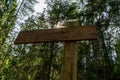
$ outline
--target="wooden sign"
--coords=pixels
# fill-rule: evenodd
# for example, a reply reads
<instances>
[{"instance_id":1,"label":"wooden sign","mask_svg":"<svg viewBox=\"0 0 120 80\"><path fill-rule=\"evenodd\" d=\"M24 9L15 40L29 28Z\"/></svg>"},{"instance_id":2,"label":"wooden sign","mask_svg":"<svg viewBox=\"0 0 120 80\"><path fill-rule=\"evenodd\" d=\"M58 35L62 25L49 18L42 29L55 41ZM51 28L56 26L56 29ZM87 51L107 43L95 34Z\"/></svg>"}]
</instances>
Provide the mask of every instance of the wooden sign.
<instances>
[{"instance_id":1,"label":"wooden sign","mask_svg":"<svg viewBox=\"0 0 120 80\"><path fill-rule=\"evenodd\" d=\"M67 22L71 24L67 24L66 28L49 29L36 30L32 31L21 31L18 36L14 43L16 44L20 44L35 43L52 42L61 42L59 41L64 42L62 41L66 42L64 44L64 56L61 72L62 73L61 76L61 80L77 80L77 50L78 52L77 47L77 42L75 41L86 40L96 40L97 38L96 28L93 26L77 26L77 25L74 20L73 22Z\"/></svg>"},{"instance_id":2,"label":"wooden sign","mask_svg":"<svg viewBox=\"0 0 120 80\"><path fill-rule=\"evenodd\" d=\"M18 36L16 40L15 39L15 44L20 44L35 43L50 42L55 42L62 41L60 42L67 41L72 41L87 40L93 40L97 39L97 37L96 28L93 26L82 26L84 27L80 27L66 28L50 29L35 30L33 31L21 31Z\"/></svg>"}]
</instances>

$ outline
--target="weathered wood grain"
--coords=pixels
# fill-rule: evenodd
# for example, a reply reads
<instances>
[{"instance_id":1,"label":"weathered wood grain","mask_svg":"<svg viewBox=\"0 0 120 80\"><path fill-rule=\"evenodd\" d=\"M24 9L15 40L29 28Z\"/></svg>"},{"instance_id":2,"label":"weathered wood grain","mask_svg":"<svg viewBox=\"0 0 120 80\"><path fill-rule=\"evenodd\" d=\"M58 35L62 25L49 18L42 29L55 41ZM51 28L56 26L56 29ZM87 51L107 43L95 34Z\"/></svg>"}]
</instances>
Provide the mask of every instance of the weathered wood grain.
<instances>
[{"instance_id":1,"label":"weathered wood grain","mask_svg":"<svg viewBox=\"0 0 120 80\"><path fill-rule=\"evenodd\" d=\"M33 30L35 31L21 31L18 36L14 43L16 44L20 44L35 43L50 42L56 42L60 41L58 42L68 41L72 41L87 40L96 40L97 38L96 28L92 26L85 26L83 27L79 27L67 28L51 29Z\"/></svg>"}]
</instances>

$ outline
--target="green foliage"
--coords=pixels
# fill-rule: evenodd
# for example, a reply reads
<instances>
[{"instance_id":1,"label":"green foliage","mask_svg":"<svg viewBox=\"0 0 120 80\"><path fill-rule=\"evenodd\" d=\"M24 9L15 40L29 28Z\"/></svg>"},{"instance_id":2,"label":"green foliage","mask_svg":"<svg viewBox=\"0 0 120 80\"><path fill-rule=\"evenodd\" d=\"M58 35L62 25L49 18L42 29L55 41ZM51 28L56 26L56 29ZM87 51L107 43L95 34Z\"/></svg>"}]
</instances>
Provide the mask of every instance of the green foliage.
<instances>
[{"instance_id":1,"label":"green foliage","mask_svg":"<svg viewBox=\"0 0 120 80\"><path fill-rule=\"evenodd\" d=\"M35 15L30 14L35 11L33 11L33 7L36 2L36 0L23 0L20 7L16 9L17 5L15 0L3 0L5 1L0 1L0 19L0 72L0 80L54 80L58 80L60 79L61 71L61 66L63 54L63 43L50 43L30 44L14 45L13 43L16 33L15 34L16 28L14 27L15 25L16 17L24 18L22 17L24 16L20 16L21 13L25 16L29 14L30 17L25 20L21 26L21 30L36 30L48 28L55 28L54 26L59 22L64 20L71 19L79 19L79 23L82 25L96 25L98 36L98 40L96 41L83 41L78 43L78 66L77 79L80 80L119 80L120 78L119 76L120 72L120 54L119 56L120 50L120 42L118 39L114 39L115 35L110 33L112 32L111 31L117 34L116 29L120 28L119 27L119 1L111 0L78 0L76 2L72 2L68 0L46 0L47 7L48 8L43 11L43 13L39 13ZM17 13L19 16L16 16Z\"/></svg>"},{"instance_id":2,"label":"green foliage","mask_svg":"<svg viewBox=\"0 0 120 80\"><path fill-rule=\"evenodd\" d=\"M69 3L69 1L65 0L48 0L50 1L46 0L46 2L48 6L47 10L48 16L48 20L51 25L52 23L52 26L59 22L60 21L62 21L68 19L76 19L78 14L77 8L77 4L75 3Z\"/></svg>"},{"instance_id":3,"label":"green foliage","mask_svg":"<svg viewBox=\"0 0 120 80\"><path fill-rule=\"evenodd\" d=\"M14 72L15 71L11 71L15 68L12 66L14 66L12 62L14 59L12 58L14 57L10 55L12 54L8 54L7 51L10 53L11 53L11 46L7 44L7 39L9 35L9 34L12 30L14 26L14 23L16 19L15 13L17 5L15 0L3 0L5 1L0 1L0 7L1 5L0 10L0 79L3 80L9 80L7 79L11 80L14 75L13 76Z\"/></svg>"},{"instance_id":4,"label":"green foliage","mask_svg":"<svg viewBox=\"0 0 120 80\"><path fill-rule=\"evenodd\" d=\"M118 40L115 46L116 52L116 60L115 58L116 62L115 60L114 71L114 78L115 80L119 80L120 78L119 76L120 72L120 40Z\"/></svg>"},{"instance_id":5,"label":"green foliage","mask_svg":"<svg viewBox=\"0 0 120 80\"><path fill-rule=\"evenodd\" d=\"M1 10L0 19L0 45L4 45L3 44L5 40L8 35L9 31L10 32L14 25L14 23L16 19L15 12L16 8L17 4L16 6L16 1L9 2L9 0L7 3L7 0L5 1L1 1L0 4L1 5L0 12Z\"/></svg>"},{"instance_id":6,"label":"green foliage","mask_svg":"<svg viewBox=\"0 0 120 80\"><path fill-rule=\"evenodd\" d=\"M22 69L19 62L19 58L18 56L21 51L22 50L17 49L17 46L14 46L13 43L15 36L15 34L17 33L13 32L15 27L15 25L17 14L17 5L16 0L2 0L4 1L0 1L0 80L14 80L18 79L19 80L23 80L24 78L24 74L22 74L22 72L25 72L20 70L22 70ZM20 71L21 73L19 73Z\"/></svg>"}]
</instances>

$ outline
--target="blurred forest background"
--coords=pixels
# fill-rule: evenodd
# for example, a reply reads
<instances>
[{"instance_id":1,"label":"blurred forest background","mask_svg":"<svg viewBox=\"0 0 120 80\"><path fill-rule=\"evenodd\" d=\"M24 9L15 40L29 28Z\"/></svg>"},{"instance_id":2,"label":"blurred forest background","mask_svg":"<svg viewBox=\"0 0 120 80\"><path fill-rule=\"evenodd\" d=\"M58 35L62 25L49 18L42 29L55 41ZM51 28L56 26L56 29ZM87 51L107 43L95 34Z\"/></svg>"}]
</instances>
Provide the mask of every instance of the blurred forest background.
<instances>
[{"instance_id":1,"label":"blurred forest background","mask_svg":"<svg viewBox=\"0 0 120 80\"><path fill-rule=\"evenodd\" d=\"M52 42L52 43L27 44L16 45L15 46L14 41L18 34L20 30L35 30L51 28L55 28L56 25L61 22L70 19L78 19L80 25L96 25L98 37L98 41L84 41L78 42L79 44L78 49L78 66L77 79L80 80L120 80L120 0L78 0L74 1L70 0L45 0L45 4L47 4L47 7L43 10L45 11L36 14L33 8L38 2L35 0L20 0L20 2L15 0L0 0L0 80L60 80L61 70L61 66L63 54L63 43L59 42L59 43Z\"/></svg>"}]
</instances>

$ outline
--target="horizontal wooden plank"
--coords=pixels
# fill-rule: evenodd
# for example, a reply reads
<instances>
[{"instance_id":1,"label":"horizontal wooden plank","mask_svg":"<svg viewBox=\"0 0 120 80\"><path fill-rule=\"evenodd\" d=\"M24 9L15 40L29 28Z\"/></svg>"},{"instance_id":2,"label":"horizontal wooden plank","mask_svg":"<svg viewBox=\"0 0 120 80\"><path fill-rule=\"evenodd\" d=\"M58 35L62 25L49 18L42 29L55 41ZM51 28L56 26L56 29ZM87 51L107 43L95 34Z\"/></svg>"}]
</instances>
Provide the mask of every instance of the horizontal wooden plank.
<instances>
[{"instance_id":1,"label":"horizontal wooden plank","mask_svg":"<svg viewBox=\"0 0 120 80\"><path fill-rule=\"evenodd\" d=\"M61 41L59 42L68 41L72 41L87 40L96 40L97 38L96 28L95 27L91 27L87 26L89 27L82 27L66 28L50 29L35 30L33 31L22 31L19 33L17 38L14 43L16 44L20 44L35 43L50 42L56 42Z\"/></svg>"}]
</instances>

